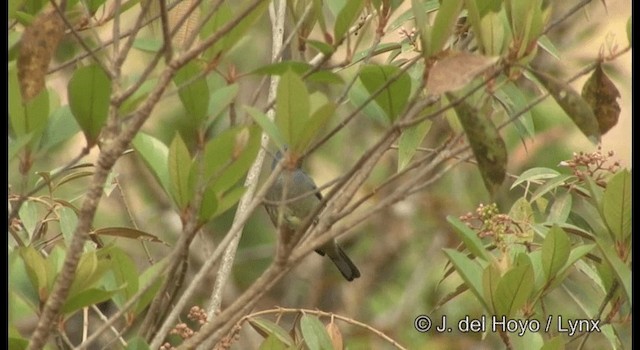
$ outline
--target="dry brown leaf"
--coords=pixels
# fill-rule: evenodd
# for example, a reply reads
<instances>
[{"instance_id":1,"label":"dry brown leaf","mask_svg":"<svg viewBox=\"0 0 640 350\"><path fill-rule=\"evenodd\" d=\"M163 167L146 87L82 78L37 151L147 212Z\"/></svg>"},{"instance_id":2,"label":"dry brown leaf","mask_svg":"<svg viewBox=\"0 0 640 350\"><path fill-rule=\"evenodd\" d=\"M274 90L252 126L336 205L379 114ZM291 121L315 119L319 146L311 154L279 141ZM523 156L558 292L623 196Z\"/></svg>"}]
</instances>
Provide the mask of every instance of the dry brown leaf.
<instances>
[{"instance_id":1,"label":"dry brown leaf","mask_svg":"<svg viewBox=\"0 0 640 350\"><path fill-rule=\"evenodd\" d=\"M549 74L539 71L533 70L532 72L553 97L558 104L571 119L586 137L590 139L595 144L599 143L601 138L601 134L597 119L591 107L586 100L571 87L568 83Z\"/></svg>"},{"instance_id":2,"label":"dry brown leaf","mask_svg":"<svg viewBox=\"0 0 640 350\"><path fill-rule=\"evenodd\" d=\"M426 92L430 95L439 95L446 92L452 92L461 89L479 75L484 72L494 64L498 59L498 57L490 57L460 52L454 52L454 53L437 61L430 69L426 85Z\"/></svg>"},{"instance_id":3,"label":"dry brown leaf","mask_svg":"<svg viewBox=\"0 0 640 350\"><path fill-rule=\"evenodd\" d=\"M583 87L581 95L591 107L598 122L600 133L604 134L617 124L621 110L620 106L617 100L620 96L619 91L602 69L601 65L598 65L591 76L587 81Z\"/></svg>"},{"instance_id":4,"label":"dry brown leaf","mask_svg":"<svg viewBox=\"0 0 640 350\"><path fill-rule=\"evenodd\" d=\"M49 64L64 34L64 22L55 10L48 11L50 12L40 14L24 32L22 36L19 53L17 61L18 77L23 98L25 102L37 96L45 87L45 76L47 72Z\"/></svg>"},{"instance_id":5,"label":"dry brown leaf","mask_svg":"<svg viewBox=\"0 0 640 350\"><path fill-rule=\"evenodd\" d=\"M200 12L199 7L196 7L189 15L186 21L181 26L173 39L173 45L179 48L188 49L182 45L187 44L187 40L193 35L198 23ZM187 10L193 6L194 0L183 0L170 11L168 16L171 30L174 30L180 19L187 14Z\"/></svg>"},{"instance_id":6,"label":"dry brown leaf","mask_svg":"<svg viewBox=\"0 0 640 350\"><path fill-rule=\"evenodd\" d=\"M333 346L333 349L340 350L344 348L343 344L343 340L341 332L337 325L336 325L333 321L328 324L325 327L330 338Z\"/></svg>"}]
</instances>

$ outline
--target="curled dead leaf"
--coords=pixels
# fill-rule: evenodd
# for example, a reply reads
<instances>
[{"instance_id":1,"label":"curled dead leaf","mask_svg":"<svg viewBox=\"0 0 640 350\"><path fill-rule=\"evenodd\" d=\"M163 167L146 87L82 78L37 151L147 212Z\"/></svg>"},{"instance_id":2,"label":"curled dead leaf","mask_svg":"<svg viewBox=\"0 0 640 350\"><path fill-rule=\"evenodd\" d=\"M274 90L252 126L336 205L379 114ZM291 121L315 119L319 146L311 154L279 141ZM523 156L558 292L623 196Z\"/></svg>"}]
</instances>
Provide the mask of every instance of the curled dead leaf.
<instances>
[{"instance_id":1,"label":"curled dead leaf","mask_svg":"<svg viewBox=\"0 0 640 350\"><path fill-rule=\"evenodd\" d=\"M600 63L594 71L583 87L581 95L590 106L598 122L600 133L604 134L617 124L621 109L617 99L621 96L619 91L602 69Z\"/></svg>"},{"instance_id":2,"label":"curled dead leaf","mask_svg":"<svg viewBox=\"0 0 640 350\"><path fill-rule=\"evenodd\" d=\"M498 57L492 57L477 55L461 52L453 52L453 53L439 60L433 65L429 71L425 89L428 95L437 95L458 90L464 87L476 77L487 70L497 62Z\"/></svg>"},{"instance_id":3,"label":"curled dead leaf","mask_svg":"<svg viewBox=\"0 0 640 350\"><path fill-rule=\"evenodd\" d=\"M64 34L64 22L54 9L48 12L40 14L24 32L22 36L19 53L17 61L18 77L22 95L24 101L28 101L38 95L45 88L45 76L47 72L49 64L53 57L60 41Z\"/></svg>"}]
</instances>

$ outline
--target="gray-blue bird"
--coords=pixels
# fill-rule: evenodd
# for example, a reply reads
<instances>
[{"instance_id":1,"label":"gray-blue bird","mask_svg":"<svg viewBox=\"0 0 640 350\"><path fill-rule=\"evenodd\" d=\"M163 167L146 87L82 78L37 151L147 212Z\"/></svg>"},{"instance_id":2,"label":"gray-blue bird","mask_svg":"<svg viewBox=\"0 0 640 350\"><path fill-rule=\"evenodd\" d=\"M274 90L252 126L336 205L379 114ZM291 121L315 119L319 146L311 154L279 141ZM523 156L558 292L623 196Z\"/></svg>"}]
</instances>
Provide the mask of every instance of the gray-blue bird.
<instances>
[{"instance_id":1,"label":"gray-blue bird","mask_svg":"<svg viewBox=\"0 0 640 350\"><path fill-rule=\"evenodd\" d=\"M273 223L277 228L280 223L290 235L302 224L321 202L322 197L314 182L297 164L294 168L286 165L266 195L267 202L265 207ZM333 262L346 280L350 281L361 276L359 270L334 239L315 250L322 256L327 255ZM279 151L272 163L272 170L276 167L283 154ZM278 209L283 210L280 220ZM278 206L277 202L284 202Z\"/></svg>"}]
</instances>

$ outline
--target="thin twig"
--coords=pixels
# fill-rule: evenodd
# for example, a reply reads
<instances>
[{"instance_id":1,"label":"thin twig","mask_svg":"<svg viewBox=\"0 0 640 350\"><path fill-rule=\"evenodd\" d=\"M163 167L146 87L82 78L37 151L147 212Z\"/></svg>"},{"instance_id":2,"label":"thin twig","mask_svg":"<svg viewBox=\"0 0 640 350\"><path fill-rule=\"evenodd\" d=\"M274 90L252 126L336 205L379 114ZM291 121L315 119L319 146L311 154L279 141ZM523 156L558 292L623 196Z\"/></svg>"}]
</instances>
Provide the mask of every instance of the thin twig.
<instances>
[{"instance_id":1,"label":"thin twig","mask_svg":"<svg viewBox=\"0 0 640 350\"><path fill-rule=\"evenodd\" d=\"M43 182L37 185L30 191L24 195L19 195L17 202L11 206L11 210L8 217L8 224L11 225L11 223L18 215L20 209L23 203L30 197L48 185L47 181L43 181ZM77 156L72 159L57 172L50 175L50 181L56 179L66 172L65 171L69 169L75 165L90 152L89 151L88 147L84 147Z\"/></svg>"},{"instance_id":2,"label":"thin twig","mask_svg":"<svg viewBox=\"0 0 640 350\"><path fill-rule=\"evenodd\" d=\"M168 63L171 61L173 54L172 41L173 37L170 33L170 28L168 16L168 11L167 7L166 0L159 0L160 8L160 13L161 23L163 38L163 45L164 49L162 51L164 52L165 62ZM186 15L192 15L188 11ZM176 30L178 27L176 25Z\"/></svg>"},{"instance_id":3,"label":"thin twig","mask_svg":"<svg viewBox=\"0 0 640 350\"><path fill-rule=\"evenodd\" d=\"M64 14L63 10L58 6L54 0L49 0L50 3L68 28L69 28L71 32L78 42L86 52L90 52L90 55L97 65L101 67L104 72L111 78L113 77L113 72L105 66L103 62L98 58L96 54L92 52L88 45L86 44L82 38L69 21Z\"/></svg>"},{"instance_id":4,"label":"thin twig","mask_svg":"<svg viewBox=\"0 0 640 350\"><path fill-rule=\"evenodd\" d=\"M592 0L582 0L574 6L564 14L554 21L546 26L541 35L545 35L546 34L552 29L566 20L580 9L591 3Z\"/></svg>"},{"instance_id":5,"label":"thin twig","mask_svg":"<svg viewBox=\"0 0 640 350\"><path fill-rule=\"evenodd\" d=\"M164 272L168 266L165 260L159 263L166 265L160 268L157 273L146 285L141 288L114 314L92 333L84 342L73 350L85 350L104 333L107 329L112 328L114 323L119 319L131 308L136 304L143 295L147 293L149 289L153 286L158 278L165 278Z\"/></svg>"},{"instance_id":6,"label":"thin twig","mask_svg":"<svg viewBox=\"0 0 640 350\"><path fill-rule=\"evenodd\" d=\"M394 346L396 348L401 350L406 349L393 339L386 335L381 331L365 323L337 314L318 310L283 308L264 310L246 315L236 324L239 328L244 323L255 317L266 315L276 314L276 315L288 313L289 314L310 314L322 317L327 317L331 319L337 319L364 329L371 332L380 338Z\"/></svg>"}]
</instances>

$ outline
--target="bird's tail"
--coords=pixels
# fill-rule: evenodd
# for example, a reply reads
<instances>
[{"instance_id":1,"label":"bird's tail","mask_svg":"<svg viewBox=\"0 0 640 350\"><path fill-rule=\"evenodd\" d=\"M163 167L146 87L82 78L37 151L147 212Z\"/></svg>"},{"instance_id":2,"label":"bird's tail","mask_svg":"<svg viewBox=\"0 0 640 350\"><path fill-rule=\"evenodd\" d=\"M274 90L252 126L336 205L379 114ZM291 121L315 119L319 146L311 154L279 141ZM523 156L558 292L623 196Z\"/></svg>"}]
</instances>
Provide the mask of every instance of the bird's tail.
<instances>
[{"instance_id":1,"label":"bird's tail","mask_svg":"<svg viewBox=\"0 0 640 350\"><path fill-rule=\"evenodd\" d=\"M346 254L339 245L335 244L335 248L330 250L327 254L347 281L351 281L356 278L360 277L360 272L352 261Z\"/></svg>"}]
</instances>

